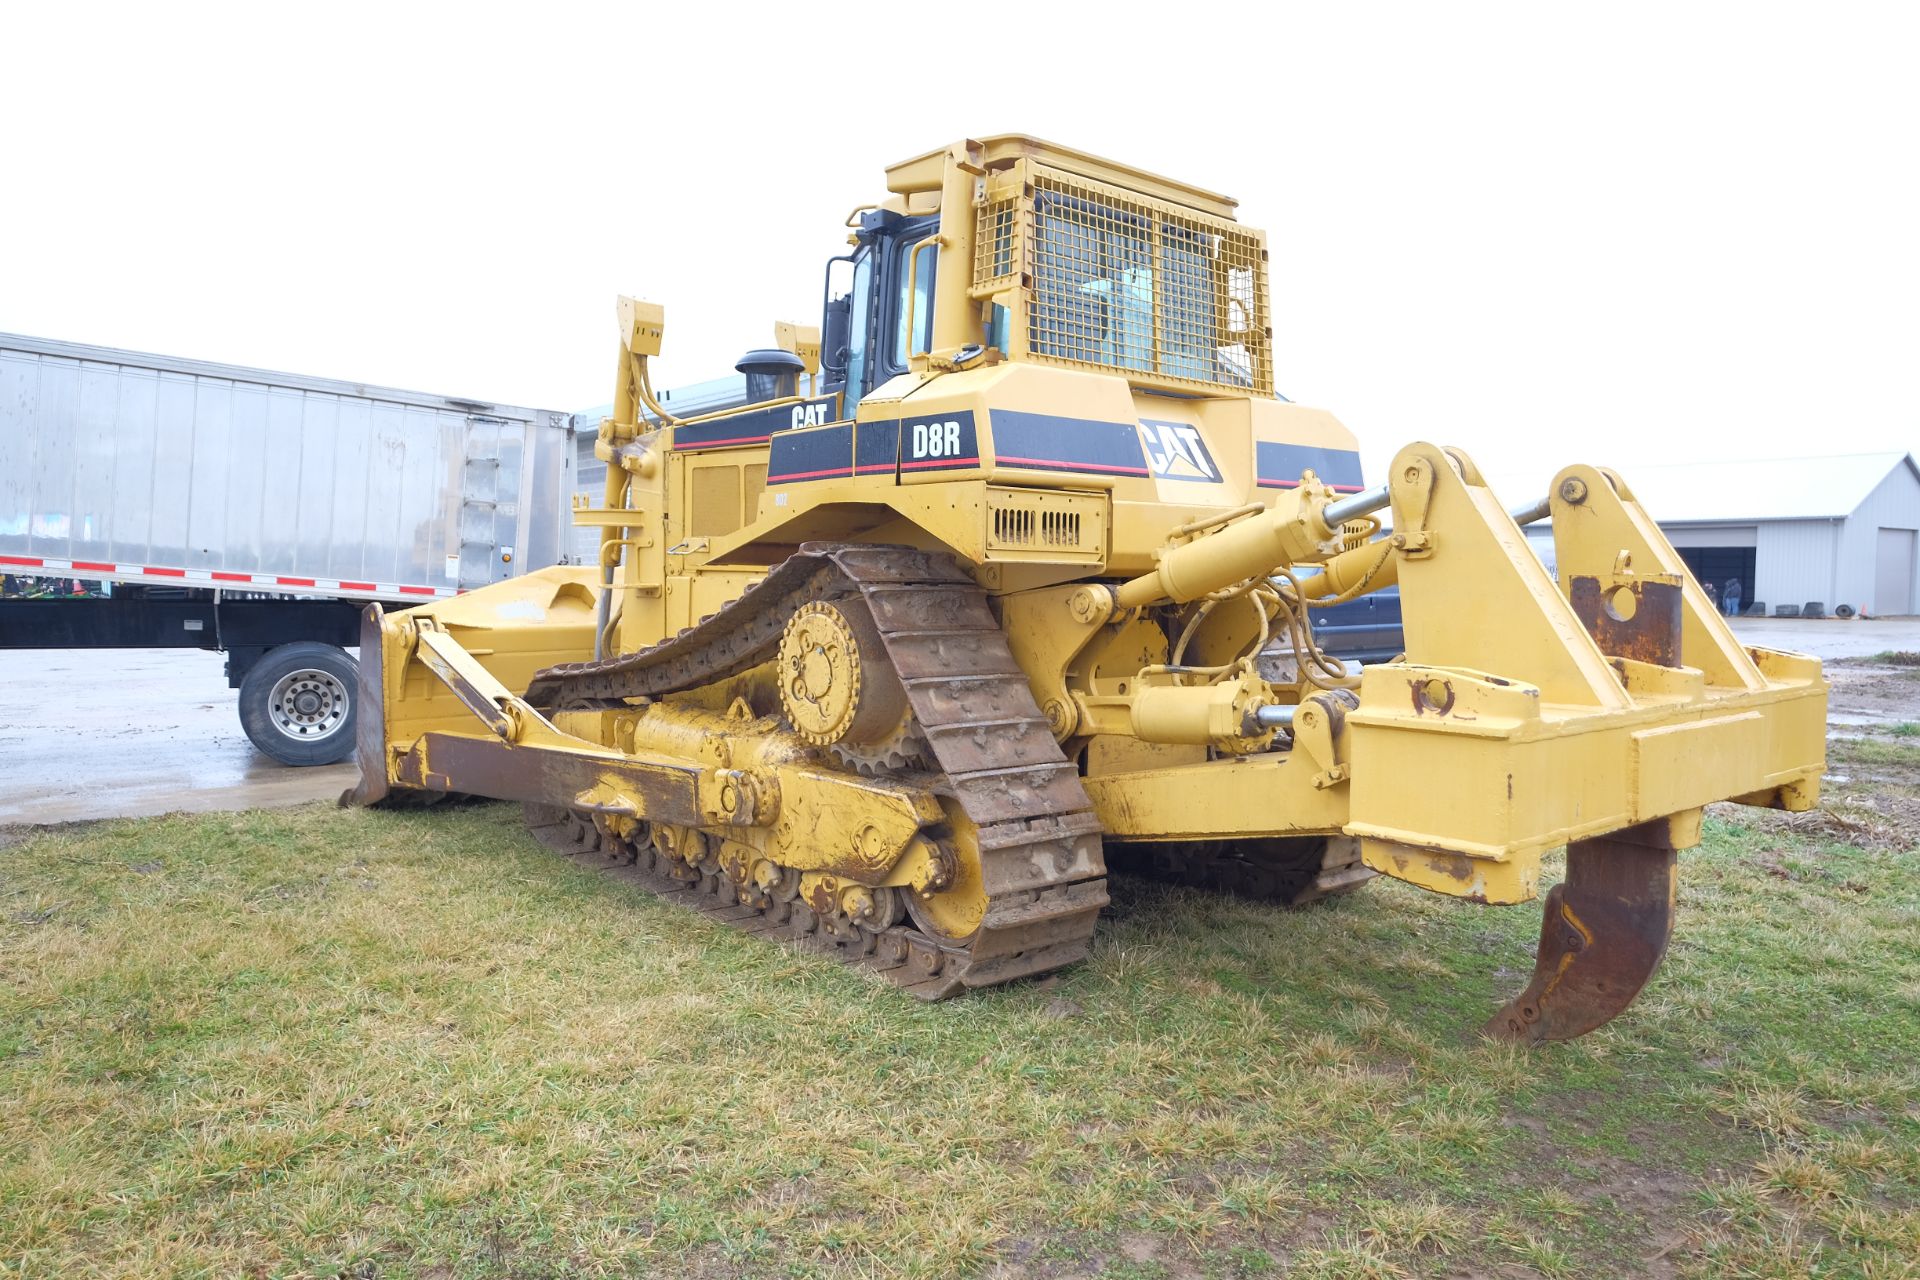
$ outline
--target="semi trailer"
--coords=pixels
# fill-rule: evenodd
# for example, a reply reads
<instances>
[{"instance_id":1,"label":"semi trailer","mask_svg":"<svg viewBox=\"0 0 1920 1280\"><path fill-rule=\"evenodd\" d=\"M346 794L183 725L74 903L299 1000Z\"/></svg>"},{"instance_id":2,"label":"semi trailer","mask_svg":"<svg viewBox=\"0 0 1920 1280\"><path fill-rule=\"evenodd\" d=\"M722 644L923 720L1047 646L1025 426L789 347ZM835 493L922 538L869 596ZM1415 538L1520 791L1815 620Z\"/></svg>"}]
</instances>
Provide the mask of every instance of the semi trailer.
<instances>
[{"instance_id":1,"label":"semi trailer","mask_svg":"<svg viewBox=\"0 0 1920 1280\"><path fill-rule=\"evenodd\" d=\"M571 560L570 500L577 470L572 414L0 333L0 572L13 579L58 579L105 584L98 593L0 599L0 649L188 647L222 652L244 730L259 749L287 765L323 764L352 753L359 616L369 602L396 611Z\"/></svg>"}]
</instances>

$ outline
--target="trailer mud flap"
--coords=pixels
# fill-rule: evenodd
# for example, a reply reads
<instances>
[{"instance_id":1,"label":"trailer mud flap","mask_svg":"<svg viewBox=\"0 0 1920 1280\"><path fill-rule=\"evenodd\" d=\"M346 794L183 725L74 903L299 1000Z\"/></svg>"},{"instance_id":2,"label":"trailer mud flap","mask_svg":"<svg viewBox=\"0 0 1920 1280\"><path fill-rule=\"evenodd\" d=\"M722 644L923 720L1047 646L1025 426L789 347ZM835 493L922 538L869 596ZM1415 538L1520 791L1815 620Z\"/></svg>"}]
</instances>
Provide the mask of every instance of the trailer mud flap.
<instances>
[{"instance_id":1,"label":"trailer mud flap","mask_svg":"<svg viewBox=\"0 0 1920 1280\"><path fill-rule=\"evenodd\" d=\"M1676 885L1676 857L1667 822L1654 822L1568 845L1566 881L1551 890L1546 900L1535 970L1529 986L1483 1027L1486 1035L1528 1044L1575 1038L1610 1021L1632 1003L1663 959L1672 928Z\"/></svg>"}]
</instances>

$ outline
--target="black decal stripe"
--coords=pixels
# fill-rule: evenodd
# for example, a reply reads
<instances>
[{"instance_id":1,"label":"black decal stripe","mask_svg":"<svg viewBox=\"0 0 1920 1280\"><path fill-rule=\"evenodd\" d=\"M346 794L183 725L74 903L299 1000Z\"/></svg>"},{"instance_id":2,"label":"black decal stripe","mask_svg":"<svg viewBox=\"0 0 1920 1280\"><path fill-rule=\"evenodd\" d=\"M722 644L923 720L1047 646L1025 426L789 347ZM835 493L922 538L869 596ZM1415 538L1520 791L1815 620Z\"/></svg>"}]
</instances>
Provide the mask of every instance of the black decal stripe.
<instances>
[{"instance_id":1,"label":"black decal stripe","mask_svg":"<svg viewBox=\"0 0 1920 1280\"><path fill-rule=\"evenodd\" d=\"M794 410L803 406L830 417L837 409L837 397L828 397L799 403L788 403L765 408L749 407L721 419L674 427L671 448L680 451L765 444L775 434L792 429Z\"/></svg>"},{"instance_id":2,"label":"black decal stripe","mask_svg":"<svg viewBox=\"0 0 1920 1280\"><path fill-rule=\"evenodd\" d=\"M774 436L769 457L768 485L851 476L854 429L852 422L823 427L788 431Z\"/></svg>"},{"instance_id":3,"label":"black decal stripe","mask_svg":"<svg viewBox=\"0 0 1920 1280\"><path fill-rule=\"evenodd\" d=\"M1136 424L1002 410L994 410L991 415L994 455L996 465L1033 469L1144 477L1149 475Z\"/></svg>"},{"instance_id":4,"label":"black decal stripe","mask_svg":"<svg viewBox=\"0 0 1920 1280\"><path fill-rule=\"evenodd\" d=\"M1150 474L1145 467L1137 467L1088 462L1078 462L1017 456L996 451L995 460L998 465L1026 469L1145 476Z\"/></svg>"},{"instance_id":5,"label":"black decal stripe","mask_svg":"<svg viewBox=\"0 0 1920 1280\"><path fill-rule=\"evenodd\" d=\"M899 459L900 424L897 419L872 422L861 422L856 425L854 468L856 475L891 474L898 469Z\"/></svg>"},{"instance_id":6,"label":"black decal stripe","mask_svg":"<svg viewBox=\"0 0 1920 1280\"><path fill-rule=\"evenodd\" d=\"M1296 488L1304 471L1311 469L1322 483L1340 492L1357 492L1364 488L1360 458L1356 451L1261 441L1256 446L1258 486L1273 488Z\"/></svg>"}]
</instances>

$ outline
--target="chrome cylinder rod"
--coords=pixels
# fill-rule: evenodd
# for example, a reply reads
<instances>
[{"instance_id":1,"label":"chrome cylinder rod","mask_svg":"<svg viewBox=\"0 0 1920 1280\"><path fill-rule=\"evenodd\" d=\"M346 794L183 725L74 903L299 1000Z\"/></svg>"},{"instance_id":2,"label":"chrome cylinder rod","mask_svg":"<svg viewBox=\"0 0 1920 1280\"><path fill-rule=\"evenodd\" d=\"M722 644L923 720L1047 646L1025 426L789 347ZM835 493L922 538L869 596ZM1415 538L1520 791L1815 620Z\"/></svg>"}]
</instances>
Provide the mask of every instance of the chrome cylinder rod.
<instances>
[{"instance_id":1,"label":"chrome cylinder rod","mask_svg":"<svg viewBox=\"0 0 1920 1280\"><path fill-rule=\"evenodd\" d=\"M1509 513L1518 525L1525 526L1549 517L1551 513L1550 497L1542 497L1536 503L1511 509Z\"/></svg>"},{"instance_id":2,"label":"chrome cylinder rod","mask_svg":"<svg viewBox=\"0 0 1920 1280\"><path fill-rule=\"evenodd\" d=\"M1255 710L1253 719L1261 729L1274 729L1289 728L1293 722L1298 706L1293 704L1274 704L1260 707Z\"/></svg>"},{"instance_id":3,"label":"chrome cylinder rod","mask_svg":"<svg viewBox=\"0 0 1920 1280\"><path fill-rule=\"evenodd\" d=\"M1329 503L1322 512L1322 517L1329 529L1337 529L1347 521L1368 515L1389 505L1391 499L1388 486L1380 485Z\"/></svg>"}]
</instances>

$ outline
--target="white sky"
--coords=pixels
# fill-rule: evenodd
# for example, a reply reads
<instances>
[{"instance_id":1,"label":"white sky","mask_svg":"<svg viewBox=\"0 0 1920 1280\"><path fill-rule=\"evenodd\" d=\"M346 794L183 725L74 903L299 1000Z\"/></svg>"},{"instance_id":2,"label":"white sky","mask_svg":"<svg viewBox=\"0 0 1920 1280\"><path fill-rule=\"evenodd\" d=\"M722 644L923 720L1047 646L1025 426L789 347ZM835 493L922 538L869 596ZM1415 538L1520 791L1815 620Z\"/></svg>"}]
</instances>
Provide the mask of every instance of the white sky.
<instances>
[{"instance_id":1,"label":"white sky","mask_svg":"<svg viewBox=\"0 0 1920 1280\"><path fill-rule=\"evenodd\" d=\"M1044 4L756 9L736 4L182 7L20 4L0 24L0 329L567 410L608 398L617 292L664 302L669 323L657 386L720 376L780 318L817 323L823 259L841 248L846 211L881 196L884 165L970 134L1023 130L1227 192L1271 239L1280 389L1333 410L1360 435L1370 476L1408 439L1462 444L1491 472L1737 457L1920 447L1920 6L1368 5L1087 4L1050 16Z\"/></svg>"}]
</instances>

